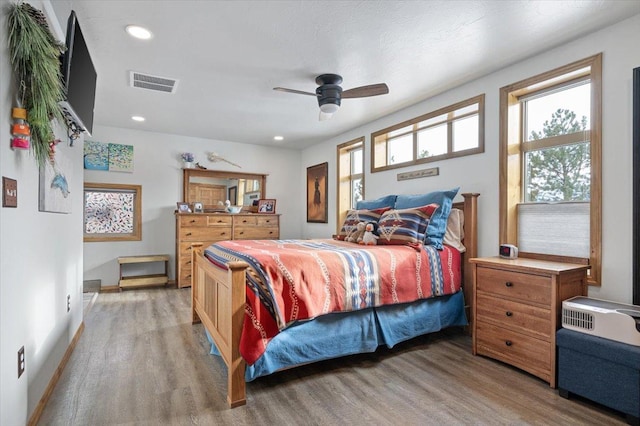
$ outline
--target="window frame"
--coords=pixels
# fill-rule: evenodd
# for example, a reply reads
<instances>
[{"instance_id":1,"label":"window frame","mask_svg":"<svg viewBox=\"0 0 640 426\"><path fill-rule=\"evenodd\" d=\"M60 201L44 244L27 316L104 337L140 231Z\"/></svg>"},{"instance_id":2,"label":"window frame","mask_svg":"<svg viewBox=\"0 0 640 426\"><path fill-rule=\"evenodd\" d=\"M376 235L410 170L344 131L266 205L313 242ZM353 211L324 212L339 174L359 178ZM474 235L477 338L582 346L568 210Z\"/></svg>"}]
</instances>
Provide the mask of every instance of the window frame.
<instances>
[{"instance_id":1,"label":"window frame","mask_svg":"<svg viewBox=\"0 0 640 426\"><path fill-rule=\"evenodd\" d=\"M519 256L577 263L587 263L591 266L588 278L588 285L601 286L602 193L602 147L601 143L602 115L602 53L595 55L537 75L500 88L499 153L499 243L517 244L517 206L524 198L523 155L523 113L520 100L526 94L565 84L570 81L583 77L575 72L588 68L588 75L591 81L590 140L591 171L590 206L590 259L521 252ZM539 85L547 83L545 87Z\"/></svg>"},{"instance_id":2,"label":"window frame","mask_svg":"<svg viewBox=\"0 0 640 426\"><path fill-rule=\"evenodd\" d=\"M363 199L365 192L365 137L363 136L341 144L337 145L337 192L337 215L336 232L339 232L346 217L347 211L355 207L350 204L353 199L352 188L352 182L355 176L361 178L362 186L362 193ZM362 149L362 174L352 174L353 166L351 159L352 152L357 149Z\"/></svg>"},{"instance_id":3,"label":"window frame","mask_svg":"<svg viewBox=\"0 0 640 426\"><path fill-rule=\"evenodd\" d=\"M371 134L371 172L374 173L382 171L438 161L445 159L477 154L484 152L484 139L485 93L439 109L420 116L377 131ZM455 116L455 112L466 107L478 103L478 146L473 148L453 152L453 125L456 121L476 115L476 113L465 113L459 116ZM442 125L444 123L447 127L447 153L422 158L418 158L418 134L428 128ZM388 144L389 138L377 139L392 132L410 126L411 130L399 135L394 135L395 138L409 134L413 136L413 160L392 164L388 164ZM427 126L417 127L422 122L442 115L449 115L444 121ZM381 158L384 165L376 166L376 160Z\"/></svg>"},{"instance_id":4,"label":"window frame","mask_svg":"<svg viewBox=\"0 0 640 426\"><path fill-rule=\"evenodd\" d=\"M141 208L142 196L142 185L99 183L91 183L85 182L83 193L83 236L84 242L142 241L142 235L141 218L142 212ZM85 192L88 190L98 192L102 191L126 193L134 193L134 205L133 232L120 234L102 233L89 234L85 233L86 213Z\"/></svg>"}]
</instances>

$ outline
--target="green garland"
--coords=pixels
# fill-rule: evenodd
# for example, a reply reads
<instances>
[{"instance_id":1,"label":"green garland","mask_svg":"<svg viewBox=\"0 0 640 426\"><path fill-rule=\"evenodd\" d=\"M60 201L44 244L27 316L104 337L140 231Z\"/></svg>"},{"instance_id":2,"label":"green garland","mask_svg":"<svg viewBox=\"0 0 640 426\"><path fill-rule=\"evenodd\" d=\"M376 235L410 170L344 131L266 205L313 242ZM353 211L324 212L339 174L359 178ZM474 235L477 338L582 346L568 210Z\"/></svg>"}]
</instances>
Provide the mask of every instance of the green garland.
<instances>
[{"instance_id":1,"label":"green garland","mask_svg":"<svg viewBox=\"0 0 640 426\"><path fill-rule=\"evenodd\" d=\"M31 143L32 151L39 165L44 165L49 157L50 142L55 139L51 119L57 119L60 123L64 123L63 112L59 102L65 98L60 69L60 55L66 50L65 46L57 41L51 33L42 12L27 3L20 2L11 6L8 13L8 40L10 55L10 59L19 83L22 106L28 111L28 120L31 130Z\"/></svg>"}]
</instances>

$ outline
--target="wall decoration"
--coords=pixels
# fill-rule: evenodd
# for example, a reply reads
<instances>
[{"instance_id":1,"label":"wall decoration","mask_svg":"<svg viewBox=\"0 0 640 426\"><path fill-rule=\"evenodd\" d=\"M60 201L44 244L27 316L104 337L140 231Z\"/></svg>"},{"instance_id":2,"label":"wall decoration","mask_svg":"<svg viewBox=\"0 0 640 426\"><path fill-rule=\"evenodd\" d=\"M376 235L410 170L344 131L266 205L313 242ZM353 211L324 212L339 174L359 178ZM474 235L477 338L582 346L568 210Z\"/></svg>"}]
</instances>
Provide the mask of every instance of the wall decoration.
<instances>
[{"instance_id":1,"label":"wall decoration","mask_svg":"<svg viewBox=\"0 0 640 426\"><path fill-rule=\"evenodd\" d=\"M6 177L2 177L2 203L3 207L17 207L17 181Z\"/></svg>"},{"instance_id":2,"label":"wall decoration","mask_svg":"<svg viewBox=\"0 0 640 426\"><path fill-rule=\"evenodd\" d=\"M57 150L54 161L48 161L40 167L39 198L39 211L57 213L71 213L72 201L71 193L69 188L72 177L72 163L66 155L65 150Z\"/></svg>"},{"instance_id":3,"label":"wall decoration","mask_svg":"<svg viewBox=\"0 0 640 426\"><path fill-rule=\"evenodd\" d=\"M66 48L64 44L57 41L49 29L43 12L24 2L16 2L8 7L7 18L9 56L15 74L17 91L16 95L17 107L26 109L28 113L28 122L30 126L32 152L41 170L47 166L49 154L49 142L54 140L52 122L64 123L62 108L59 103L65 98L59 58Z\"/></svg>"},{"instance_id":4,"label":"wall decoration","mask_svg":"<svg viewBox=\"0 0 640 426\"><path fill-rule=\"evenodd\" d=\"M84 148L84 168L90 170L95 170L121 172L133 172L134 147L131 145L126 145L111 143L106 143L94 141L85 141Z\"/></svg>"},{"instance_id":5,"label":"wall decoration","mask_svg":"<svg viewBox=\"0 0 640 426\"><path fill-rule=\"evenodd\" d=\"M276 200L274 199L260 199L258 202L258 213L274 214L276 211Z\"/></svg>"},{"instance_id":6,"label":"wall decoration","mask_svg":"<svg viewBox=\"0 0 640 426\"><path fill-rule=\"evenodd\" d=\"M96 170L109 171L109 144L95 141L85 141L84 146L84 168L90 170Z\"/></svg>"},{"instance_id":7,"label":"wall decoration","mask_svg":"<svg viewBox=\"0 0 640 426\"><path fill-rule=\"evenodd\" d=\"M112 184L104 183L85 183L84 188L84 241L128 241L141 240L141 185Z\"/></svg>"},{"instance_id":8,"label":"wall decoration","mask_svg":"<svg viewBox=\"0 0 640 426\"><path fill-rule=\"evenodd\" d=\"M439 167L430 168L409 172L405 172L397 174L397 180L400 181L419 178L436 176L439 175Z\"/></svg>"},{"instance_id":9,"label":"wall decoration","mask_svg":"<svg viewBox=\"0 0 640 426\"><path fill-rule=\"evenodd\" d=\"M133 172L133 145L125 145L109 143L109 171L129 172Z\"/></svg>"},{"instance_id":10,"label":"wall decoration","mask_svg":"<svg viewBox=\"0 0 640 426\"><path fill-rule=\"evenodd\" d=\"M313 166L307 168L307 222L328 223L328 162L323 163Z\"/></svg>"}]
</instances>

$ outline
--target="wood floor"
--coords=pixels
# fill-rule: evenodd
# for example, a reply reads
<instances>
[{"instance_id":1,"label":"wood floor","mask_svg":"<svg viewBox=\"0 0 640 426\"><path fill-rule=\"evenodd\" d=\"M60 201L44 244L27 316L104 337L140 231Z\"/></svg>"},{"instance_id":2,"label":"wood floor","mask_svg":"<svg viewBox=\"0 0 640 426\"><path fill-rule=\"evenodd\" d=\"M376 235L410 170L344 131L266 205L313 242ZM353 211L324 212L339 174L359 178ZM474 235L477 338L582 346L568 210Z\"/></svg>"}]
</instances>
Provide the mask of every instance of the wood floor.
<instances>
[{"instance_id":1,"label":"wood floor","mask_svg":"<svg viewBox=\"0 0 640 426\"><path fill-rule=\"evenodd\" d=\"M453 425L457 424L492 425L603 425L626 424L622 415L584 400L565 400L541 380L493 360L471 356L470 338L456 329L418 338L391 349L304 366L262 378L247 384L247 405L231 410L226 406L226 368L220 359L207 353L209 348L202 326L190 324L190 289L149 289L100 294L85 319L85 330L40 420L41 425L327 425Z\"/></svg>"}]
</instances>

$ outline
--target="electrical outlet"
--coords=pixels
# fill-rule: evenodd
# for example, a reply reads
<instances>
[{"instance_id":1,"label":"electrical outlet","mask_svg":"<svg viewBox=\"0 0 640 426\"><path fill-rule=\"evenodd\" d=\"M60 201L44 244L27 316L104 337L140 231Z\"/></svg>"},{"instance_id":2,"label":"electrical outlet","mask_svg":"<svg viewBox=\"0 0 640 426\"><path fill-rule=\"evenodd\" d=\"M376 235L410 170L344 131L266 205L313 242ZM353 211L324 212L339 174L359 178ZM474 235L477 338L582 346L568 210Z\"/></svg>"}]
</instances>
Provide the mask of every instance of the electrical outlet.
<instances>
[{"instance_id":1,"label":"electrical outlet","mask_svg":"<svg viewBox=\"0 0 640 426\"><path fill-rule=\"evenodd\" d=\"M70 312L71 306L71 300L70 295L67 295L67 312Z\"/></svg>"},{"instance_id":2,"label":"electrical outlet","mask_svg":"<svg viewBox=\"0 0 640 426\"><path fill-rule=\"evenodd\" d=\"M25 359L24 346L22 346L18 351L18 379L24 373L25 369Z\"/></svg>"}]
</instances>

